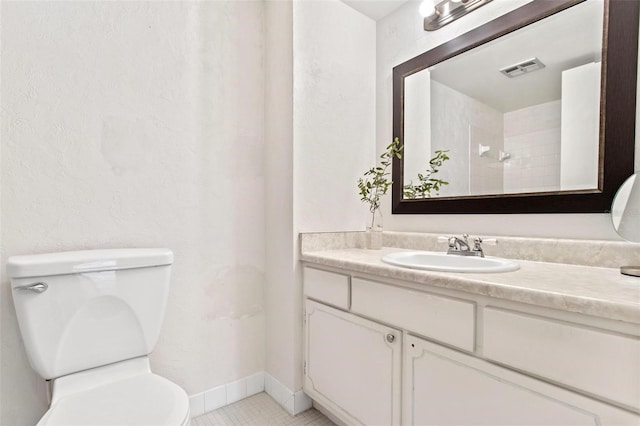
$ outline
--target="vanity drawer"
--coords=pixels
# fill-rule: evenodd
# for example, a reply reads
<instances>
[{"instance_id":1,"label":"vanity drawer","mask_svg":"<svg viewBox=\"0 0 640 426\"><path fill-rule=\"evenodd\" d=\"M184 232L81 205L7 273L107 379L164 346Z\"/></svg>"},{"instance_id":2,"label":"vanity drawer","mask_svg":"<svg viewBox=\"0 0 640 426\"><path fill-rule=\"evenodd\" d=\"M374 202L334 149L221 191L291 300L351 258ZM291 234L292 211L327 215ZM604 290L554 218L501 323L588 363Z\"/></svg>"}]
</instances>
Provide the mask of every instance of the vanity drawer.
<instances>
[{"instance_id":1,"label":"vanity drawer","mask_svg":"<svg viewBox=\"0 0 640 426\"><path fill-rule=\"evenodd\" d=\"M423 336L472 352L474 351L475 310L474 303L459 300L442 296L396 287L358 278L352 278L352 289L351 312L361 314Z\"/></svg>"},{"instance_id":2,"label":"vanity drawer","mask_svg":"<svg viewBox=\"0 0 640 426\"><path fill-rule=\"evenodd\" d=\"M345 310L349 310L349 277L345 275L316 269L307 267L303 267L304 296L323 302Z\"/></svg>"},{"instance_id":3,"label":"vanity drawer","mask_svg":"<svg viewBox=\"0 0 640 426\"><path fill-rule=\"evenodd\" d=\"M640 339L538 317L488 307L484 311L484 356L488 359L546 378L640 410Z\"/></svg>"}]
</instances>

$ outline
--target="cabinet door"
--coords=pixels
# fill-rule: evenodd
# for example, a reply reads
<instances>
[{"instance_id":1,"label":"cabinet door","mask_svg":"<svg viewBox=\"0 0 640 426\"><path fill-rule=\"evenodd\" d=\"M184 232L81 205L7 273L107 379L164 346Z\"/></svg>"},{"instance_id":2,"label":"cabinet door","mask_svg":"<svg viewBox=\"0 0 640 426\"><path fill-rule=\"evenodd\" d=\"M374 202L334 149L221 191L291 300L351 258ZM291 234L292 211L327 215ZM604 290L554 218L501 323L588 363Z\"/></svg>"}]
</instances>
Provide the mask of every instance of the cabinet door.
<instances>
[{"instance_id":1,"label":"cabinet door","mask_svg":"<svg viewBox=\"0 0 640 426\"><path fill-rule=\"evenodd\" d=\"M538 426L549 425L639 425L640 417L631 413L489 363L408 335L405 340L404 412L403 423L413 425L534 425Z\"/></svg>"},{"instance_id":2,"label":"cabinet door","mask_svg":"<svg viewBox=\"0 0 640 426\"><path fill-rule=\"evenodd\" d=\"M400 395L402 334L397 330L306 299L305 304L305 378L304 389L307 394L341 417L348 424L380 425L400 425Z\"/></svg>"}]
</instances>

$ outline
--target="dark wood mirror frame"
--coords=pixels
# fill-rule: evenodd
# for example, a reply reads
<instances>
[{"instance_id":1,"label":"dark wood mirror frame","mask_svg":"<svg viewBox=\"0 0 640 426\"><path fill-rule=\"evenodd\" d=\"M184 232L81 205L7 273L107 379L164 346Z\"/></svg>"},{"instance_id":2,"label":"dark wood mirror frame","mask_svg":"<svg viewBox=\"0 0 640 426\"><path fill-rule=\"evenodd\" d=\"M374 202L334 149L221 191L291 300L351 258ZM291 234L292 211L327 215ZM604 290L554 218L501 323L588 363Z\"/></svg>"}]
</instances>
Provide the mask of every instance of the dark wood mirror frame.
<instances>
[{"instance_id":1,"label":"dark wood mirror frame","mask_svg":"<svg viewBox=\"0 0 640 426\"><path fill-rule=\"evenodd\" d=\"M403 199L404 172L403 159L393 159L392 214L493 214L516 213L604 213L610 211L612 201L618 188L634 171L635 125L638 40L639 1L619 0L605 0L600 121L600 159L599 188L593 190L546 192L527 194L508 194L417 199ZM523 6L393 68L393 134L404 144L404 78L410 75L577 4L585 0L535 0Z\"/></svg>"}]
</instances>

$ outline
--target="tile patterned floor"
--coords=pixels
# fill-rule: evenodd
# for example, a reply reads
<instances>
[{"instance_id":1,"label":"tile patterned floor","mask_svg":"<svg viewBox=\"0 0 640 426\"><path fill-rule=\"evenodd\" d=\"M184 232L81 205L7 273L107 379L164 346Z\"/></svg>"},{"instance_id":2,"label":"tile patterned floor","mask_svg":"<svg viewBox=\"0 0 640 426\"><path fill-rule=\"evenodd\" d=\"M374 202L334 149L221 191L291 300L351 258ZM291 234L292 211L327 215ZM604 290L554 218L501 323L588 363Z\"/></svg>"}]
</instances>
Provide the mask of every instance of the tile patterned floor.
<instances>
[{"instance_id":1,"label":"tile patterned floor","mask_svg":"<svg viewBox=\"0 0 640 426\"><path fill-rule=\"evenodd\" d=\"M191 426L261 426L265 425L276 426L282 425L291 426L335 426L332 422L321 413L313 408L295 416L289 414L268 395L264 392L242 400L235 403L210 412L192 419Z\"/></svg>"}]
</instances>

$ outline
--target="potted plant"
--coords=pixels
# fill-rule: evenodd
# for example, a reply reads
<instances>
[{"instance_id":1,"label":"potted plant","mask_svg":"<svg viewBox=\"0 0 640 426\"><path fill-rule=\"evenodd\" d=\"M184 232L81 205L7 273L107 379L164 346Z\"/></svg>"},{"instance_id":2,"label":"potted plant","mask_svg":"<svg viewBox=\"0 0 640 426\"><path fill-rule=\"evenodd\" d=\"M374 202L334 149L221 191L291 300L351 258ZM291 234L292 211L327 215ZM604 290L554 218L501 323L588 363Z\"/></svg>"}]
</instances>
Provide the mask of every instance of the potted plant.
<instances>
[{"instance_id":1,"label":"potted plant","mask_svg":"<svg viewBox=\"0 0 640 426\"><path fill-rule=\"evenodd\" d=\"M358 179L358 184L359 192L362 201L368 203L371 214L371 218L366 227L367 231L367 248L372 249L380 249L382 246L382 232L383 228L382 219L382 215L380 211L380 198L386 193L393 182L388 177L391 173L387 171L394 157L400 159L403 148L397 136L386 148L380 157L380 165L371 168L364 173L363 178Z\"/></svg>"},{"instance_id":2,"label":"potted plant","mask_svg":"<svg viewBox=\"0 0 640 426\"><path fill-rule=\"evenodd\" d=\"M380 156L380 165L371 168L363 174L363 178L358 179L358 187L361 200L368 203L371 217L367 224L366 248L371 249L382 249L382 233L383 229L382 216L380 209L380 198L386 194L393 181L387 178L390 174L388 169L394 158L402 159L403 146L397 136ZM413 181L409 184L404 186L403 191L404 197L408 199L425 198L430 197L432 191L439 191L442 185L448 185L447 181L433 177L445 161L449 159L448 150L437 150L434 157L429 160L429 165L425 173L418 173L419 184L413 186Z\"/></svg>"}]
</instances>

